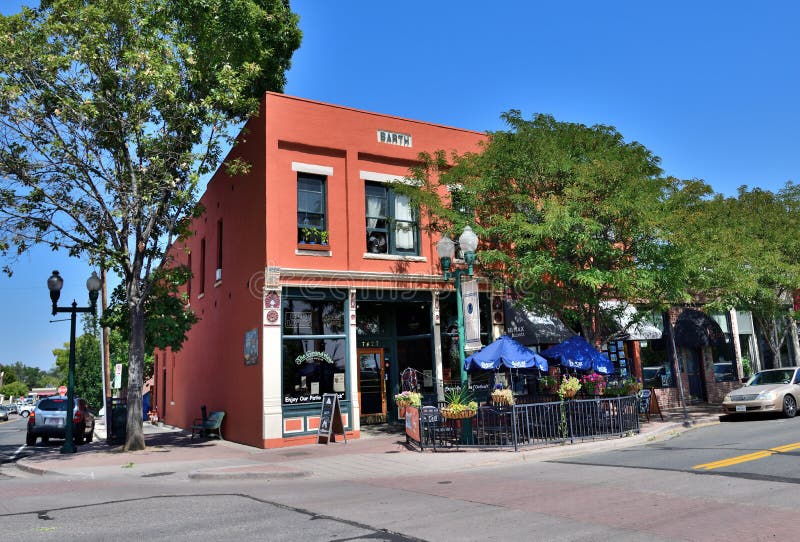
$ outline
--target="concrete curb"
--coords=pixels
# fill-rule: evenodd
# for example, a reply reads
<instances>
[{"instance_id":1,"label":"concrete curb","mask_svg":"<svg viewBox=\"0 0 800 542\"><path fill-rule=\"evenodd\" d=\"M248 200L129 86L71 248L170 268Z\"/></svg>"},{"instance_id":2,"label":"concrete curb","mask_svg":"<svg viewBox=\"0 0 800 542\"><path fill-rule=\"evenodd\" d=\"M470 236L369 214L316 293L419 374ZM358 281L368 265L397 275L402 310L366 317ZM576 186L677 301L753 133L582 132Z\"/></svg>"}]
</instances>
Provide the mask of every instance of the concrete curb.
<instances>
[{"instance_id":1,"label":"concrete curb","mask_svg":"<svg viewBox=\"0 0 800 542\"><path fill-rule=\"evenodd\" d=\"M62 476L62 474L56 471L42 468L27 464L24 459L24 458L14 462L15 467L20 470L27 473L42 476L49 475L58 476Z\"/></svg>"},{"instance_id":2,"label":"concrete curb","mask_svg":"<svg viewBox=\"0 0 800 542\"><path fill-rule=\"evenodd\" d=\"M308 471L266 471L261 468L257 470L238 470L233 472L234 469L240 469L243 467L229 467L224 469L215 469L192 471L188 473L188 478L194 480L234 480L238 479L257 480L284 479L290 479L303 478L313 476L313 473Z\"/></svg>"}]
</instances>

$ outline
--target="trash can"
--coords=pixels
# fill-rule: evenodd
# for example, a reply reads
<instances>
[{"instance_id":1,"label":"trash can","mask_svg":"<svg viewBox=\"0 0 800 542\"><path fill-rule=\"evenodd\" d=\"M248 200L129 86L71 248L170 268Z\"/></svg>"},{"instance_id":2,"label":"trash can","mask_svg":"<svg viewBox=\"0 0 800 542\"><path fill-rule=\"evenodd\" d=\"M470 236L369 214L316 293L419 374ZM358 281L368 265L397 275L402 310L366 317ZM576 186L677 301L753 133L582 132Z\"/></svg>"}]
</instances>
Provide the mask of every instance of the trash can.
<instances>
[{"instance_id":1,"label":"trash can","mask_svg":"<svg viewBox=\"0 0 800 542\"><path fill-rule=\"evenodd\" d=\"M107 430L107 442L110 444L123 444L126 439L127 415L127 406L125 398L110 398L110 408L106 408L107 416L106 428Z\"/></svg>"}]
</instances>

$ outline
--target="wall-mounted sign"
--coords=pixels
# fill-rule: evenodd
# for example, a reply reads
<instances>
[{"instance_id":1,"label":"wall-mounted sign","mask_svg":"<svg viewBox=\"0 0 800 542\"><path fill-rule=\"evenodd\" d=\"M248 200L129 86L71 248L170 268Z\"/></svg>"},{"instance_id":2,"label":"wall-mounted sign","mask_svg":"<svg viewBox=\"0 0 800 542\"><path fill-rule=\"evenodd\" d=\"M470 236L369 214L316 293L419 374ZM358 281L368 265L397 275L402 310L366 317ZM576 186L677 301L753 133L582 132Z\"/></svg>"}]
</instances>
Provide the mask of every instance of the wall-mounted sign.
<instances>
[{"instance_id":1,"label":"wall-mounted sign","mask_svg":"<svg viewBox=\"0 0 800 542\"><path fill-rule=\"evenodd\" d=\"M256 328L245 332L244 343L244 365L253 365L257 364L258 356L258 332Z\"/></svg>"},{"instance_id":2,"label":"wall-mounted sign","mask_svg":"<svg viewBox=\"0 0 800 542\"><path fill-rule=\"evenodd\" d=\"M412 146L412 135L399 133L382 130L377 130L377 141L381 143L396 145L411 148Z\"/></svg>"}]
</instances>

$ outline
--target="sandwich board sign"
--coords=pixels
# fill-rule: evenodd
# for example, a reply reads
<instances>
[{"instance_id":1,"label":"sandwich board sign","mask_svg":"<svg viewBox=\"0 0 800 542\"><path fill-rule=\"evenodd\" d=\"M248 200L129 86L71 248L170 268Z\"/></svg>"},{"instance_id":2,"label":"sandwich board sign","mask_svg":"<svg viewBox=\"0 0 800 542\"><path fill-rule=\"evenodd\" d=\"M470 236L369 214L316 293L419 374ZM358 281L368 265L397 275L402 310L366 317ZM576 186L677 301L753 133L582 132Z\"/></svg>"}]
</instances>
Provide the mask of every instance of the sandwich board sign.
<instances>
[{"instance_id":1,"label":"sandwich board sign","mask_svg":"<svg viewBox=\"0 0 800 542\"><path fill-rule=\"evenodd\" d=\"M319 428L318 431L318 443L324 443L335 442L337 433L341 434L344 438L346 444L346 435L344 430L338 397L337 393L327 393L323 394Z\"/></svg>"}]
</instances>

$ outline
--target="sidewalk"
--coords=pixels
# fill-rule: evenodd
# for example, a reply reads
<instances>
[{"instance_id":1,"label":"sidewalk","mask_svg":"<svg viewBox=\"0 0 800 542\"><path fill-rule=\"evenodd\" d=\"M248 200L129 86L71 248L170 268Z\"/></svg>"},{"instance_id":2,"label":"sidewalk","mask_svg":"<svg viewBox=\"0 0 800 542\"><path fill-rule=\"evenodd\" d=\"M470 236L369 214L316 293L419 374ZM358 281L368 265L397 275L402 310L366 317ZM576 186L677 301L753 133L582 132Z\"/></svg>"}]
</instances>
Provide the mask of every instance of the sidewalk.
<instances>
[{"instance_id":1,"label":"sidewalk","mask_svg":"<svg viewBox=\"0 0 800 542\"><path fill-rule=\"evenodd\" d=\"M688 419L685 426L682 409L663 412L663 422L658 415L641 424L641 432L635 436L513 451L465 451L438 453L413 451L405 445L405 435L397 428L365 429L360 439L330 443L266 450L226 441L199 439L191 440L188 432L173 427L144 424L146 451L123 452L121 447L107 444L103 418L97 418L95 441L78 447L78 453L63 455L55 447L17 461L17 467L29 473L66 476L73 478L92 478L176 476L197 480L246 478L251 480L305 477L348 479L377 477L400 468L422 473L446 472L463 468L529 461L542 461L629 447L667 438L693 427L719 423L719 408L702 405L687 408Z\"/></svg>"}]
</instances>

